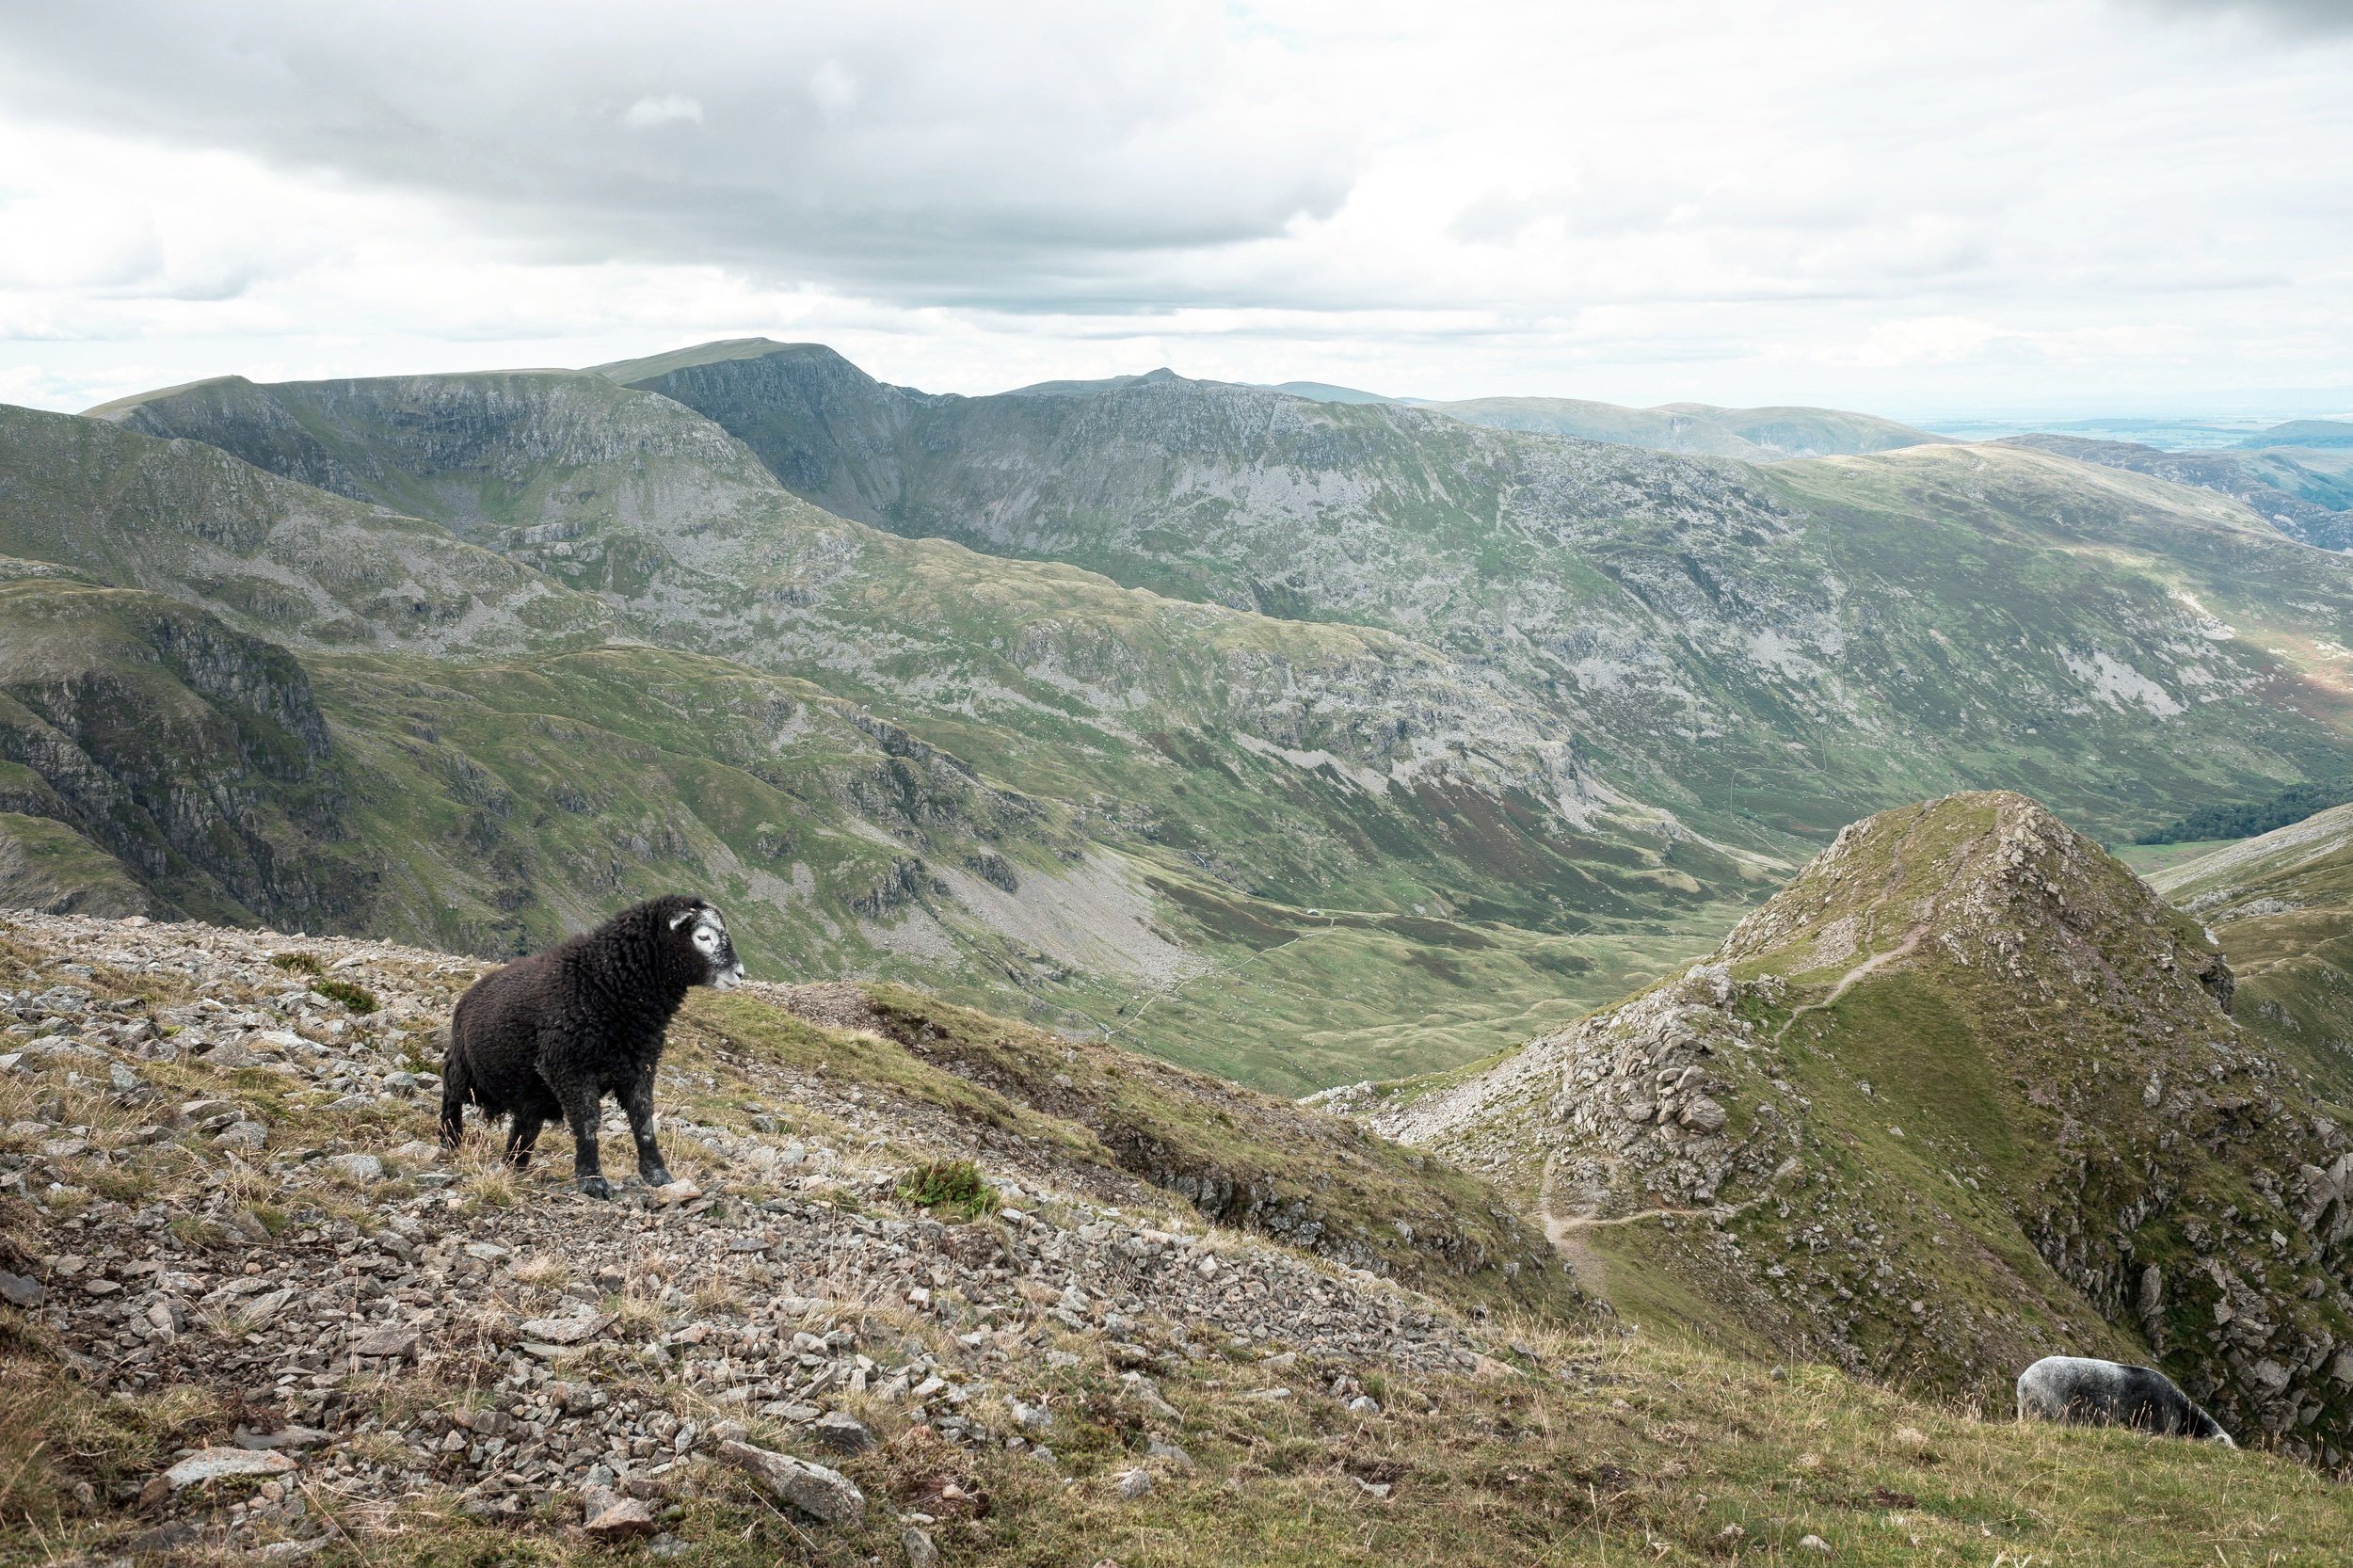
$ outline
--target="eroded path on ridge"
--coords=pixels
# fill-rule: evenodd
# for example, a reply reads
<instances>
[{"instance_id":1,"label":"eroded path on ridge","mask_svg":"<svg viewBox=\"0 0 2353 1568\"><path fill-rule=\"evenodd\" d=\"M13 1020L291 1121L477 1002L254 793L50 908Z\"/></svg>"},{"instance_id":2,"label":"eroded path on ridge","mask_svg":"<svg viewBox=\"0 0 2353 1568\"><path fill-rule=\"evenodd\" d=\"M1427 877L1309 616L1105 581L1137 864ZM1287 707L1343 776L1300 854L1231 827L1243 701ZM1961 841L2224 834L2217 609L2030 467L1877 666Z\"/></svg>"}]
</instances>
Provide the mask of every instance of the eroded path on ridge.
<instances>
[{"instance_id":1,"label":"eroded path on ridge","mask_svg":"<svg viewBox=\"0 0 2353 1568\"><path fill-rule=\"evenodd\" d=\"M1721 1225L1765 1200L1766 1193L1735 1204L1701 1208L1649 1208L1608 1218L1598 1212L1619 1162L1612 1159L1609 1174L1578 1208L1564 1209L1556 1206L1558 1153L1547 1160L1540 1184L1537 1211L1549 1242L1589 1293L1607 1299L1608 1262L1588 1238L1593 1230L1669 1218L1703 1219ZM1845 971L1823 999L1796 1007L1770 1038L1776 1045L1801 1016L1832 1008L1859 981L1914 953L1929 926L1925 920L1912 927L1897 946L1865 958Z\"/></svg>"}]
</instances>

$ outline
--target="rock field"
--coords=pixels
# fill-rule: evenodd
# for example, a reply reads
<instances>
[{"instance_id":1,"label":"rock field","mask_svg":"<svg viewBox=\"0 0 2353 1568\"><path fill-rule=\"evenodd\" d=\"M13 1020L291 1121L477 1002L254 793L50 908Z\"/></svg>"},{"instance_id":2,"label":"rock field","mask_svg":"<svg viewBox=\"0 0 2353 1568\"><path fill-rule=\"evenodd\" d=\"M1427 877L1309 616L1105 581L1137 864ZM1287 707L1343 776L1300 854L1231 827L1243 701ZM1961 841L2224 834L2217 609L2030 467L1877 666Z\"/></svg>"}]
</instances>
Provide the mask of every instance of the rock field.
<instances>
[{"instance_id":1,"label":"rock field","mask_svg":"<svg viewBox=\"0 0 2353 1568\"><path fill-rule=\"evenodd\" d=\"M1312 1390L1377 1421L1367 1374L1497 1371L1472 1325L1394 1284L1189 1219L1166 1194L1037 1154L984 1163L1002 1207L976 1224L946 1224L893 1196L911 1159L954 1157L953 1128L876 1092L828 1088L753 1061L731 1061L727 1093L768 1108L729 1128L664 1114L663 1138L680 1180L656 1192L632 1177L610 1204L573 1194L559 1148L520 1177L496 1165L478 1120L455 1157L432 1144L440 1031L450 1002L483 966L386 943L21 913L1 918L0 1187L16 1195L0 1245L0 1295L50 1334L84 1384L129 1399L200 1384L234 1414L233 1432L91 1504L144 1511L148 1545L213 1543L287 1559L326 1544L317 1488L333 1494L335 1530L435 1497L474 1515L671 1544L678 1501L729 1465L809 1521L858 1518L871 1504L836 1466L893 1431L1024 1451L1053 1467L1060 1389L1083 1369L1125 1400L1138 1450L1116 1484L1149 1489L1152 1466L1191 1465L1161 1379L1238 1368L1205 1384L1243 1407ZM856 998L828 985L799 999L819 1022L856 1025ZM232 1502L215 1482L260 1476Z\"/></svg>"}]
</instances>

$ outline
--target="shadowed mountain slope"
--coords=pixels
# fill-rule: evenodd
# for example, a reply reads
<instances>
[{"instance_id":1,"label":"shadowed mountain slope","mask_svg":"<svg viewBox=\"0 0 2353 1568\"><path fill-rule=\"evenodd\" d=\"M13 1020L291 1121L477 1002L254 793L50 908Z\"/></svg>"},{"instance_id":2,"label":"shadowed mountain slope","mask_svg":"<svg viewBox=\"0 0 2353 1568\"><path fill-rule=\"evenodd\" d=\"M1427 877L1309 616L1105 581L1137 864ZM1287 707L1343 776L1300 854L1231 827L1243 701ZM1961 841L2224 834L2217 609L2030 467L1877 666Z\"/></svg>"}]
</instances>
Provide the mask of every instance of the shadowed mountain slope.
<instances>
[{"instance_id":1,"label":"shadowed mountain slope","mask_svg":"<svg viewBox=\"0 0 2353 1568\"><path fill-rule=\"evenodd\" d=\"M1769 1353L1827 1353L1860 1370L1998 1399L2021 1365L2049 1352L2154 1358L2243 1436L2265 1432L2338 1464L2353 1419L2353 1256L2345 1186L2353 1157L2331 1090L2232 1020L2233 973L2205 935L2096 846L2022 796L1984 792L1889 811L1850 826L1786 888L1742 920L1711 959L1647 993L1544 1037L1482 1074L1392 1090L1372 1125L1540 1197L1565 1252L1584 1258L1622 1311L1686 1320Z\"/></svg>"}]
</instances>

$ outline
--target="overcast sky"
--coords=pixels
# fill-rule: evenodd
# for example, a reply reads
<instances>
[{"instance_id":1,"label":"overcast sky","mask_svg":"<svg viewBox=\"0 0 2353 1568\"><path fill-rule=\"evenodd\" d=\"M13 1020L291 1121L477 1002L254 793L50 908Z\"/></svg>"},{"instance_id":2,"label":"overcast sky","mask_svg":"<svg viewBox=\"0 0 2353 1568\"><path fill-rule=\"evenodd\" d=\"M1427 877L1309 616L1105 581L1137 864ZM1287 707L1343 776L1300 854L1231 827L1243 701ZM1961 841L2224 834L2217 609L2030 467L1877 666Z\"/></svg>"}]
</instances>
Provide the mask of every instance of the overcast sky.
<instances>
[{"instance_id":1,"label":"overcast sky","mask_svg":"<svg viewBox=\"0 0 2353 1568\"><path fill-rule=\"evenodd\" d=\"M0 0L0 399L71 409L131 391L233 370L260 379L598 361L730 335L826 341L884 378L947 392L1151 369L1241 380L1320 379L1431 397L1539 392L1620 401L1818 402L1917 417L2353 409L2353 0L1916 0L1848 3L1289 4L541 4L475 0Z\"/></svg>"}]
</instances>

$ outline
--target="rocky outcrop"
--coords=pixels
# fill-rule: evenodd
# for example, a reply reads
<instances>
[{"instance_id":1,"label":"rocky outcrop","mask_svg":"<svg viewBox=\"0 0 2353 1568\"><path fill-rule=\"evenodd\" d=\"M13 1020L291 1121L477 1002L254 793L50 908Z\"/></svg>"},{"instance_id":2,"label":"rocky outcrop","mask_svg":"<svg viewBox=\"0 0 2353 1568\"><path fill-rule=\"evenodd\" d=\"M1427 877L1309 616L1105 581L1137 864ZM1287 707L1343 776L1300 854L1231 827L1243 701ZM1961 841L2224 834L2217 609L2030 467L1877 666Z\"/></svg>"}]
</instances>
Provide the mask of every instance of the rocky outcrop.
<instances>
[{"instance_id":1,"label":"rocky outcrop","mask_svg":"<svg viewBox=\"0 0 2353 1568\"><path fill-rule=\"evenodd\" d=\"M74 586L14 584L0 590L0 616L9 632L0 670L0 755L42 787L15 792L14 809L54 818L135 872L162 897L188 909L304 924L352 919L364 907L368 875L331 847L345 838L346 786L335 761L326 722L300 665L281 648L232 631L210 616L148 595Z\"/></svg>"},{"instance_id":2,"label":"rocky outcrop","mask_svg":"<svg viewBox=\"0 0 2353 1568\"><path fill-rule=\"evenodd\" d=\"M2334 1465L2353 1446L2353 1234L2345 1202L2353 1152L2311 1082L2231 1018L2232 973L2210 936L2082 837L2022 796L1980 793L1888 812L1850 826L1784 891L1741 921L1710 960L1529 1046L1487 1074L1371 1115L1376 1128L1541 1193L1557 1232L1601 1248L1614 1268L1660 1270L1748 1331L1805 1343L1858 1370L1995 1393L2026 1363L2045 1353L2113 1354L2158 1363L2244 1440L2258 1437Z\"/></svg>"}]
</instances>

